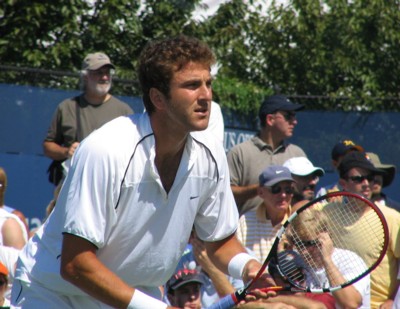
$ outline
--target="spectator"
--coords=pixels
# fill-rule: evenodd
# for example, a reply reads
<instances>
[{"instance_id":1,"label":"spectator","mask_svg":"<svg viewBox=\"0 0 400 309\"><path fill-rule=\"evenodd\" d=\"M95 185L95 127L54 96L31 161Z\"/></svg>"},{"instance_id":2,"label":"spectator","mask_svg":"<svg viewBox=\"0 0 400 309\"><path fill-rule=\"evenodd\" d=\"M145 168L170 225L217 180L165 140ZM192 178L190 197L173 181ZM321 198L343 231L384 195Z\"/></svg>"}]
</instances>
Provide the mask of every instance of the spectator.
<instances>
[{"instance_id":1,"label":"spectator","mask_svg":"<svg viewBox=\"0 0 400 309\"><path fill-rule=\"evenodd\" d=\"M354 151L364 152L364 148L359 145L356 145L352 140L346 139L348 140L343 140L337 143L333 148L331 152L332 165L334 168L336 171L343 157L348 153ZM337 181L336 183L320 188L316 195L318 197L326 194L330 192L341 191L342 189Z\"/></svg>"},{"instance_id":2,"label":"spectator","mask_svg":"<svg viewBox=\"0 0 400 309\"><path fill-rule=\"evenodd\" d=\"M20 211L9 206L5 205L5 194L8 184L8 180L6 172L4 168L0 167L0 208L1 208L14 215L18 217L25 227L27 232L29 231L28 223L26 218L24 214Z\"/></svg>"},{"instance_id":3,"label":"spectator","mask_svg":"<svg viewBox=\"0 0 400 309\"><path fill-rule=\"evenodd\" d=\"M8 270L4 264L0 263L0 308L9 308L10 306L10 301L5 296L8 289Z\"/></svg>"},{"instance_id":4,"label":"spectator","mask_svg":"<svg viewBox=\"0 0 400 309\"><path fill-rule=\"evenodd\" d=\"M0 245L2 245L16 248L17 249L21 249L25 245L28 238L28 234L27 229L26 222L25 220L25 225L16 215L11 212L7 211L4 207L4 196L6 191L7 185L7 176L4 169L0 168L0 204L2 205L0 208Z\"/></svg>"},{"instance_id":5,"label":"spectator","mask_svg":"<svg viewBox=\"0 0 400 309\"><path fill-rule=\"evenodd\" d=\"M395 296L394 299L393 304L392 302L393 309L400 309L400 268L399 266L399 271L397 277L397 287L396 291L397 291Z\"/></svg>"},{"instance_id":6,"label":"spectator","mask_svg":"<svg viewBox=\"0 0 400 309\"><path fill-rule=\"evenodd\" d=\"M232 277L225 274L219 270L209 258L203 241L196 235L194 230L186 248L177 266L177 270L185 268L186 269L196 268L203 276L203 284L201 288L201 301L202 307L207 308L216 302L221 298L232 293L244 285L242 280L232 278Z\"/></svg>"},{"instance_id":7,"label":"spectator","mask_svg":"<svg viewBox=\"0 0 400 309\"><path fill-rule=\"evenodd\" d=\"M262 201L255 211L251 211L246 213L240 217L237 233L238 238L246 248L249 248L260 261L264 261L269 252L276 237L277 233L290 214L290 207L294 189L293 186L294 181L288 168L281 166L268 166L259 176L259 184L258 193Z\"/></svg>"},{"instance_id":8,"label":"spectator","mask_svg":"<svg viewBox=\"0 0 400 309\"><path fill-rule=\"evenodd\" d=\"M378 308L388 302L392 302L396 292L398 267L400 255L399 237L400 213L393 209L381 204L380 208L386 220L389 230L389 245L384 258L374 271L371 274L371 308ZM340 177L339 181L343 190L360 194L366 198L371 200L374 175L384 175L384 171L375 167L367 157L365 153L357 152L351 152L343 158L341 163L338 168ZM358 232L370 227L364 226L363 214L356 216L357 220L347 224L344 223L341 230L342 234L335 233L335 236L354 240L353 242L345 241L348 247L343 249L352 250L365 260L374 258L373 251L374 243L372 239L369 246L365 246L364 242L360 241L356 236ZM330 218L337 218L338 214L335 211L335 206L327 205L324 209ZM373 263L366 263L370 265Z\"/></svg>"},{"instance_id":9,"label":"spectator","mask_svg":"<svg viewBox=\"0 0 400 309\"><path fill-rule=\"evenodd\" d=\"M98 129L85 139L72 158L72 167L66 178L57 200L57 205L45 223L31 239L19 256L12 292L12 305L29 308L57 307L98 308L104 306L123 308L169 308L161 299L160 287L171 277L187 243L193 226L204 243L209 257L218 268L236 278L250 281L261 267L260 263L247 253L235 236L238 220L238 214L230 188L228 167L223 147L213 136L204 131L208 125L212 96L210 67L215 61L214 55L207 45L194 38L180 36L149 43L142 52L139 61L139 78L147 113L117 118ZM264 273L257 285L273 284L268 275ZM256 297L264 297L261 292Z\"/></svg>"},{"instance_id":10,"label":"spectator","mask_svg":"<svg viewBox=\"0 0 400 309\"><path fill-rule=\"evenodd\" d=\"M293 254L300 254L305 268L305 278L298 283L306 283L312 288L324 288L326 284L336 286L347 281L350 278L354 278L367 269L363 259L350 249L346 250L335 245L334 238L338 230L330 228L329 222L332 222L332 218L326 216L322 210L315 208L309 208L300 213L298 219L292 222L293 234L289 232L288 239L292 246L288 246L289 250L283 251L280 253L288 255L292 258ZM335 299L337 308L357 308L370 309L370 279L368 275L355 283L344 288L333 291L332 294Z\"/></svg>"},{"instance_id":11,"label":"spectator","mask_svg":"<svg viewBox=\"0 0 400 309\"><path fill-rule=\"evenodd\" d=\"M315 167L310 160L305 157L295 157L287 160L283 165L289 169L295 182L294 185L294 193L292 201L292 205L304 200L310 201L315 198L315 189L320 177L321 177L325 174L324 170L320 167Z\"/></svg>"},{"instance_id":12,"label":"spectator","mask_svg":"<svg viewBox=\"0 0 400 309\"><path fill-rule=\"evenodd\" d=\"M373 182L372 195L372 200L378 205L385 205L400 211L400 203L392 199L382 192L382 188L388 187L392 182L395 176L396 170L395 165L389 164L385 164L381 163L379 156L376 154L371 152L367 152L367 155L373 164L376 168L384 170L386 173L382 175L376 175Z\"/></svg>"},{"instance_id":13,"label":"spectator","mask_svg":"<svg viewBox=\"0 0 400 309\"><path fill-rule=\"evenodd\" d=\"M227 154L231 180L231 186L239 212L241 215L250 210L254 210L261 202L260 196L257 196L258 186L258 177L261 171L271 165L281 165L288 159L292 157L306 156L303 150L299 147L286 141L288 138L292 137L294 129L297 124L296 111L303 109L303 105L292 103L287 97L280 95L274 95L267 98L262 104L259 110L259 116L261 128L258 134L249 140L235 146Z\"/></svg>"},{"instance_id":14,"label":"spectator","mask_svg":"<svg viewBox=\"0 0 400 309\"><path fill-rule=\"evenodd\" d=\"M201 287L204 283L203 276L195 269L180 269L170 278L166 284L166 290L168 299L171 305L175 307L186 309L201 309L201 295L200 291Z\"/></svg>"},{"instance_id":15,"label":"spectator","mask_svg":"<svg viewBox=\"0 0 400 309\"><path fill-rule=\"evenodd\" d=\"M8 275L7 276L7 281L8 287L4 295L9 302L10 298L11 290L14 279L14 276L16 263L20 250L16 249L12 247L2 246L0 246L0 263L4 265L6 267Z\"/></svg>"},{"instance_id":16,"label":"spectator","mask_svg":"<svg viewBox=\"0 0 400 309\"><path fill-rule=\"evenodd\" d=\"M49 178L56 186L63 177L63 167L67 172L69 165L69 160L72 156L80 142L92 132L100 127L107 122L119 116L127 115L133 113L132 109L125 103L117 99L109 93L112 85L112 79L115 69L108 56L104 53L96 52L87 55L83 60L81 74L81 82L83 93L75 97L67 99L60 103L55 112L43 144L44 154L53 160L52 167L49 171Z\"/></svg>"},{"instance_id":17,"label":"spectator","mask_svg":"<svg viewBox=\"0 0 400 309\"><path fill-rule=\"evenodd\" d=\"M296 306L299 309L335 309L335 298L329 293L318 293L288 292L282 291L284 292L279 292L278 296L270 299L270 301L279 301ZM300 256L293 250L293 257L286 253L282 258L282 264L289 268L289 267L298 273L299 281L305 280L304 275L304 263ZM289 284L288 280L280 275L275 259L272 259L268 266L268 271L272 276L278 286L288 286ZM277 255L280 255L288 251L282 251Z\"/></svg>"}]
</instances>

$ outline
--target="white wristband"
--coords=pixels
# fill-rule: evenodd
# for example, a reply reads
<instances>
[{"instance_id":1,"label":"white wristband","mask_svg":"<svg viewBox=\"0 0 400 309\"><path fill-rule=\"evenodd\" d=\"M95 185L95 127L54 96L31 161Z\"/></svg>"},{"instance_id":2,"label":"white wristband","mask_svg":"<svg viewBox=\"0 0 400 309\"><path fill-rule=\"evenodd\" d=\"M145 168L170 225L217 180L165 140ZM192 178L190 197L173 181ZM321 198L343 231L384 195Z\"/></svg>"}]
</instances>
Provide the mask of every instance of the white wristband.
<instances>
[{"instance_id":1,"label":"white wristband","mask_svg":"<svg viewBox=\"0 0 400 309\"><path fill-rule=\"evenodd\" d=\"M240 253L236 255L230 260L230 261L228 265L228 271L231 276L236 279L242 279L243 272L244 268L248 261L252 260L256 260L255 258L250 255L246 253Z\"/></svg>"},{"instance_id":2,"label":"white wristband","mask_svg":"<svg viewBox=\"0 0 400 309\"><path fill-rule=\"evenodd\" d=\"M130 302L127 308L128 309L150 309L148 308L157 309L166 309L168 305L164 303L159 300L155 299L136 289Z\"/></svg>"}]
</instances>

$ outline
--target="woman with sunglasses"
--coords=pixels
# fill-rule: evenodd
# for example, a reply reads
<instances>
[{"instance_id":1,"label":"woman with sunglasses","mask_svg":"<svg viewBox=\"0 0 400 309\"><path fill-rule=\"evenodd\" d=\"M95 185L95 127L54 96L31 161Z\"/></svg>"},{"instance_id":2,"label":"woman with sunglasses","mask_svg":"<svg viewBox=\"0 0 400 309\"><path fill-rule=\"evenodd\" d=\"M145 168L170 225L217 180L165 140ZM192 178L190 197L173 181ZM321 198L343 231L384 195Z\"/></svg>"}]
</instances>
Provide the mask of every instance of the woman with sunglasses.
<instances>
[{"instance_id":1,"label":"woman with sunglasses","mask_svg":"<svg viewBox=\"0 0 400 309\"><path fill-rule=\"evenodd\" d=\"M330 286L337 286L351 278L355 278L367 268L363 259L354 252L350 250L346 250L339 248L338 243L333 239L337 240L329 223L332 219L327 217L323 210L309 208L299 214L299 220L294 220L292 223L294 233L289 233L287 247L288 251L280 252L297 252L308 268L305 274L303 281L307 281L307 286L320 289ZM342 289L337 289L331 293L334 298L336 303L336 308L353 308L366 309L373 308L370 304L370 274L356 282Z\"/></svg>"},{"instance_id":2,"label":"woman with sunglasses","mask_svg":"<svg viewBox=\"0 0 400 309\"><path fill-rule=\"evenodd\" d=\"M290 207L293 196L294 188L294 181L288 168L280 165L273 165L263 170L259 177L258 196L262 199L262 203L254 210L247 212L240 217L239 226L237 232L237 236L244 246L253 251L255 256L261 261L265 260L270 250L277 233L282 225L286 220L291 211Z\"/></svg>"}]
</instances>

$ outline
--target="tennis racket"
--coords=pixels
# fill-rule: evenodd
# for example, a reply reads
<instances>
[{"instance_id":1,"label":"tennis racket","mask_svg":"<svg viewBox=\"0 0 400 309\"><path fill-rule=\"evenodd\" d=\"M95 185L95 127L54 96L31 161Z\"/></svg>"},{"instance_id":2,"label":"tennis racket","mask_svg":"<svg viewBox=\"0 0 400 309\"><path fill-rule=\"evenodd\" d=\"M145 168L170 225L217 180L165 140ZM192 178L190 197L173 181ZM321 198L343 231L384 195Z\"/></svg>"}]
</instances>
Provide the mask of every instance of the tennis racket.
<instances>
[{"instance_id":1,"label":"tennis racket","mask_svg":"<svg viewBox=\"0 0 400 309\"><path fill-rule=\"evenodd\" d=\"M263 274L270 262L289 285L261 288L263 292L284 290L289 291L319 293L336 291L352 284L366 276L380 264L387 250L389 240L387 223L380 209L373 203L360 195L353 193L341 191L326 194L307 203L292 214L280 229L269 253L257 275L241 289L230 295L224 297L218 303L214 304L206 309L229 309L245 299L246 295L250 294L255 282ZM329 259L334 265L330 263L323 263Z\"/></svg>"}]
</instances>

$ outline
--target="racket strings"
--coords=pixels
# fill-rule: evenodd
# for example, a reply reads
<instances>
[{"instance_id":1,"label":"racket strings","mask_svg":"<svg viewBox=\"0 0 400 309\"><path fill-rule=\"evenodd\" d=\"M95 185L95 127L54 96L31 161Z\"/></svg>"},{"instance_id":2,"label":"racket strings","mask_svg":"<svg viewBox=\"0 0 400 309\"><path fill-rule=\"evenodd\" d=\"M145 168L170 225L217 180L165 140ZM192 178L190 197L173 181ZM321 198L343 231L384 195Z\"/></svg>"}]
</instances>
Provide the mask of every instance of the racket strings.
<instances>
[{"instance_id":1,"label":"racket strings","mask_svg":"<svg viewBox=\"0 0 400 309\"><path fill-rule=\"evenodd\" d=\"M335 247L352 251L362 258L368 267L371 267L383 249L384 243L384 229L381 218L367 203L353 197L346 197L345 201L340 205L330 205L323 209L327 211L329 219L328 227Z\"/></svg>"},{"instance_id":2,"label":"racket strings","mask_svg":"<svg viewBox=\"0 0 400 309\"><path fill-rule=\"evenodd\" d=\"M290 243L290 247L298 256L289 260L283 253L278 261L282 274L294 285L300 288L305 286L315 290L321 290L334 289L348 284L355 281L368 272L381 254L384 244L384 229L381 219L373 209L361 200L351 197L341 197L341 200L322 200L304 210L295 217L285 234Z\"/></svg>"}]
</instances>

